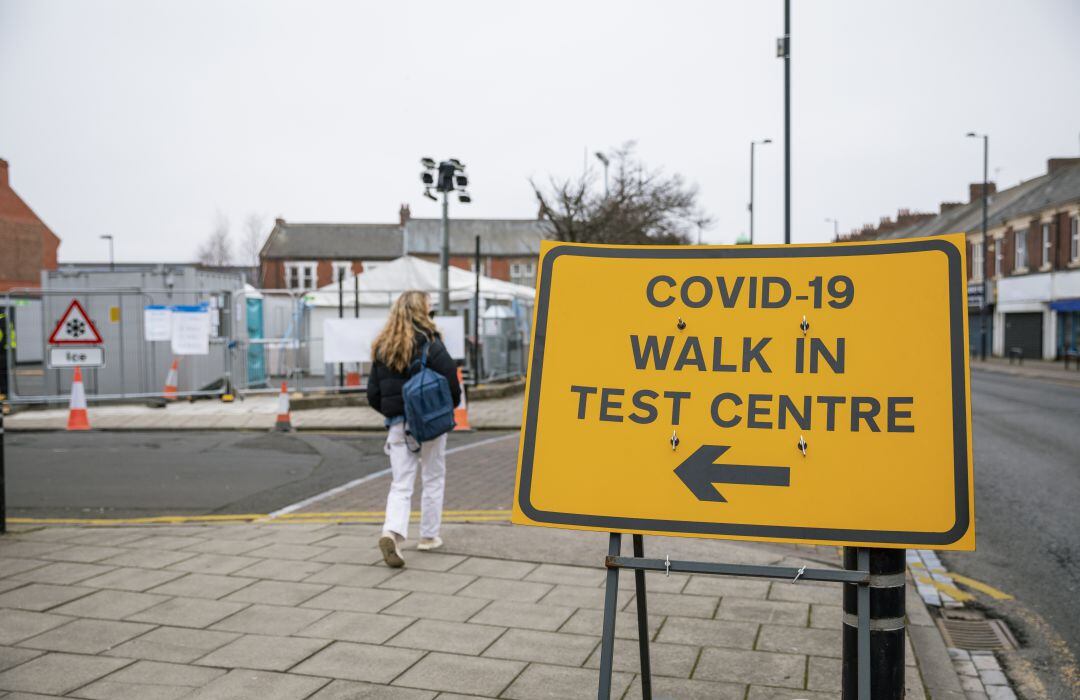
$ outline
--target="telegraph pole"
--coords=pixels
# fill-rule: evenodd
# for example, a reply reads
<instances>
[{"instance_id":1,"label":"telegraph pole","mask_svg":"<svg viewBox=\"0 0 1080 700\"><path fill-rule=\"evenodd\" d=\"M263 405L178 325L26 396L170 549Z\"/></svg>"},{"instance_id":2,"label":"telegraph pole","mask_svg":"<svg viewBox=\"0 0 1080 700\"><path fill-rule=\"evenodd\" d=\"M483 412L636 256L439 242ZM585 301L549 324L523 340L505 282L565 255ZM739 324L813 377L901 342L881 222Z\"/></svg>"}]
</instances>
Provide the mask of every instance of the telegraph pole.
<instances>
[{"instance_id":1,"label":"telegraph pole","mask_svg":"<svg viewBox=\"0 0 1080 700\"><path fill-rule=\"evenodd\" d=\"M985 362L988 354L988 321L989 281L986 272L986 265L989 253L987 243L988 211L988 157L989 139L988 134L977 134L973 132L969 132L965 135L970 138L981 138L983 142L983 163L982 206L981 241L982 257L980 275L982 282L982 297L980 307L980 359Z\"/></svg>"}]
</instances>

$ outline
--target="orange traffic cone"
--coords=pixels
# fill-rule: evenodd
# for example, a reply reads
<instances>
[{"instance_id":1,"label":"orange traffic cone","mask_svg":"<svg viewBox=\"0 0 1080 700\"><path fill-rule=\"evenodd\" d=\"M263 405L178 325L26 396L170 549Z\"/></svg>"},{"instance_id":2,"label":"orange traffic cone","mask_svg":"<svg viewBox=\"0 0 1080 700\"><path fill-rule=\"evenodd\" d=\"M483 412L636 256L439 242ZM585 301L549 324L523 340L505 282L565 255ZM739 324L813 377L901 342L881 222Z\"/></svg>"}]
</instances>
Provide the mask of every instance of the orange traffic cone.
<instances>
[{"instance_id":1,"label":"orange traffic cone","mask_svg":"<svg viewBox=\"0 0 1080 700\"><path fill-rule=\"evenodd\" d=\"M86 397L80 367L75 366L69 405L69 417L66 430L71 431L91 430L88 418Z\"/></svg>"},{"instance_id":2,"label":"orange traffic cone","mask_svg":"<svg viewBox=\"0 0 1080 700\"><path fill-rule=\"evenodd\" d=\"M281 391L279 395L278 408L278 413L274 428L277 431L281 431L285 432L292 431L287 383L282 381Z\"/></svg>"},{"instance_id":3,"label":"orange traffic cone","mask_svg":"<svg viewBox=\"0 0 1080 700\"><path fill-rule=\"evenodd\" d=\"M178 359L174 358L167 374L163 391L163 395L166 400L173 401L177 399L178 387Z\"/></svg>"},{"instance_id":4,"label":"orange traffic cone","mask_svg":"<svg viewBox=\"0 0 1080 700\"><path fill-rule=\"evenodd\" d=\"M459 404L454 410L455 431L473 431L469 423L467 405L466 390L463 378L462 368L458 367L457 371L459 384L461 387L461 394Z\"/></svg>"}]
</instances>

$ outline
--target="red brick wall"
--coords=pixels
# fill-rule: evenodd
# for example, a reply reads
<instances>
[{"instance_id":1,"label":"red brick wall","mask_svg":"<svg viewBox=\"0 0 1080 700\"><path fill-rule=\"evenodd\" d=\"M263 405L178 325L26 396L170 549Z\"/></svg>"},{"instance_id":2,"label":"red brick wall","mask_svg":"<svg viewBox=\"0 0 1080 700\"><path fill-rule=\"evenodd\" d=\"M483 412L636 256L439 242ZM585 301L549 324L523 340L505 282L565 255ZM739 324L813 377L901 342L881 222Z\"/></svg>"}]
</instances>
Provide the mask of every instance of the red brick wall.
<instances>
[{"instance_id":1,"label":"red brick wall","mask_svg":"<svg viewBox=\"0 0 1080 700\"><path fill-rule=\"evenodd\" d=\"M40 287L40 274L43 269L55 270L57 266L57 252L60 241L20 197L10 187L7 161L0 159L0 291L21 287Z\"/></svg>"}]
</instances>

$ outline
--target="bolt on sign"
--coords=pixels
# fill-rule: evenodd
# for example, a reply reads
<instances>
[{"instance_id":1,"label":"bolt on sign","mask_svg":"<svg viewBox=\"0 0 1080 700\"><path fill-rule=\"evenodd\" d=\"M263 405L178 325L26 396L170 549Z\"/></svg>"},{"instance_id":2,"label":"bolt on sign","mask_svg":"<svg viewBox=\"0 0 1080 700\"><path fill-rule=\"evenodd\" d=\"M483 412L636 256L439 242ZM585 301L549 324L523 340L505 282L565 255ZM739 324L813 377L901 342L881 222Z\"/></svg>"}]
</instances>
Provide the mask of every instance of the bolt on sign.
<instances>
[{"instance_id":1,"label":"bolt on sign","mask_svg":"<svg viewBox=\"0 0 1080 700\"><path fill-rule=\"evenodd\" d=\"M889 242L782 246L670 247L543 243L513 516L514 523L620 532L853 545L973 550L974 508L968 375L965 245L961 235Z\"/></svg>"}]
</instances>

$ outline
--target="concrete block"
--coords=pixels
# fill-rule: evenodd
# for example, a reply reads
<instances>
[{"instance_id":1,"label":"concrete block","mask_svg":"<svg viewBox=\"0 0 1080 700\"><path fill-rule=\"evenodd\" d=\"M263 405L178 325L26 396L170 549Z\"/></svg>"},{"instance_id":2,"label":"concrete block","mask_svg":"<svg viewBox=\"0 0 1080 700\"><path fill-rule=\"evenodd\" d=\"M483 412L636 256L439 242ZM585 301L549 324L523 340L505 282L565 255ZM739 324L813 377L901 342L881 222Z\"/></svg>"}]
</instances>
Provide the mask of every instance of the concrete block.
<instances>
[{"instance_id":1,"label":"concrete block","mask_svg":"<svg viewBox=\"0 0 1080 700\"><path fill-rule=\"evenodd\" d=\"M46 613L5 609L0 609L0 645L12 645L72 621L69 617Z\"/></svg>"},{"instance_id":2,"label":"concrete block","mask_svg":"<svg viewBox=\"0 0 1080 700\"><path fill-rule=\"evenodd\" d=\"M535 602L553 589L552 584L485 577L476 579L460 590L455 594L460 596L481 598L493 600L507 600L523 602Z\"/></svg>"},{"instance_id":3,"label":"concrete block","mask_svg":"<svg viewBox=\"0 0 1080 700\"><path fill-rule=\"evenodd\" d=\"M45 653L39 650L0 646L0 672L21 664Z\"/></svg>"},{"instance_id":4,"label":"concrete block","mask_svg":"<svg viewBox=\"0 0 1080 700\"><path fill-rule=\"evenodd\" d=\"M842 610L842 606L835 605L810 604L810 626L817 629L841 630L843 615Z\"/></svg>"},{"instance_id":5,"label":"concrete block","mask_svg":"<svg viewBox=\"0 0 1080 700\"><path fill-rule=\"evenodd\" d=\"M87 563L67 562L55 562L16 574L10 577L21 581L64 585L77 583L86 579L109 572L114 567Z\"/></svg>"},{"instance_id":6,"label":"concrete block","mask_svg":"<svg viewBox=\"0 0 1080 700\"><path fill-rule=\"evenodd\" d=\"M807 688L816 691L836 693L841 692L842 670L842 664L840 658L827 658L819 656L808 657Z\"/></svg>"},{"instance_id":7,"label":"concrete block","mask_svg":"<svg viewBox=\"0 0 1080 700\"><path fill-rule=\"evenodd\" d=\"M172 569L197 573L227 575L256 563L258 560L252 557L215 554L198 554L193 557L168 566Z\"/></svg>"},{"instance_id":8,"label":"concrete block","mask_svg":"<svg viewBox=\"0 0 1080 700\"><path fill-rule=\"evenodd\" d=\"M394 615L357 612L333 612L314 623L296 632L295 636L310 637L340 641L349 641L362 643L381 644L414 622L415 618Z\"/></svg>"},{"instance_id":9,"label":"concrete block","mask_svg":"<svg viewBox=\"0 0 1080 700\"><path fill-rule=\"evenodd\" d=\"M602 610L605 604L605 592L604 588L579 586L566 584L560 584L555 586L537 602L548 605L559 605L570 607ZM617 603L617 610L625 609L634 596L633 589L619 589Z\"/></svg>"},{"instance_id":10,"label":"concrete block","mask_svg":"<svg viewBox=\"0 0 1080 700\"><path fill-rule=\"evenodd\" d=\"M192 598L218 599L252 584L256 579L212 574L188 573L177 579L150 590L151 593Z\"/></svg>"},{"instance_id":11,"label":"concrete block","mask_svg":"<svg viewBox=\"0 0 1080 700\"><path fill-rule=\"evenodd\" d=\"M147 569L161 569L194 558L197 554L189 552L181 552L165 550L141 549L134 549L101 561L100 564L118 566L133 567Z\"/></svg>"},{"instance_id":12,"label":"concrete block","mask_svg":"<svg viewBox=\"0 0 1080 700\"><path fill-rule=\"evenodd\" d=\"M303 603L303 607L332 610L343 610L359 612L377 612L403 598L406 594L402 591L379 589L356 588L341 586L335 586Z\"/></svg>"},{"instance_id":13,"label":"concrete block","mask_svg":"<svg viewBox=\"0 0 1080 700\"><path fill-rule=\"evenodd\" d=\"M677 698L681 700L743 700L746 693L746 688L745 684L670 678L659 676L653 676L651 685L654 698ZM625 700L641 700L642 696L641 689L640 676L636 676L631 683L627 693L623 696Z\"/></svg>"},{"instance_id":14,"label":"concrete block","mask_svg":"<svg viewBox=\"0 0 1080 700\"><path fill-rule=\"evenodd\" d=\"M647 592L647 609L650 616L655 615L665 616L672 615L710 619L714 617L720 599L714 596L703 596L680 594L671 594ZM636 610L636 603L632 600L626 604L626 610Z\"/></svg>"},{"instance_id":15,"label":"concrete block","mask_svg":"<svg viewBox=\"0 0 1080 700\"><path fill-rule=\"evenodd\" d=\"M230 668L243 668L278 671L285 671L329 644L326 640L274 636L252 635L244 635L193 662L200 665Z\"/></svg>"},{"instance_id":16,"label":"concrete block","mask_svg":"<svg viewBox=\"0 0 1080 700\"><path fill-rule=\"evenodd\" d=\"M329 683L328 679L251 670L245 669L230 672L196 691L184 700L235 700L239 698L257 698L261 700L303 700L309 697L316 691Z\"/></svg>"},{"instance_id":17,"label":"concrete block","mask_svg":"<svg viewBox=\"0 0 1080 700\"><path fill-rule=\"evenodd\" d=\"M840 658L842 650L841 629L824 630L801 627L770 625L763 625L755 648L760 650Z\"/></svg>"},{"instance_id":18,"label":"concrete block","mask_svg":"<svg viewBox=\"0 0 1080 700\"><path fill-rule=\"evenodd\" d=\"M450 570L456 573L495 578L512 579L521 579L538 566L534 563L475 557L468 557Z\"/></svg>"},{"instance_id":19,"label":"concrete block","mask_svg":"<svg viewBox=\"0 0 1080 700\"><path fill-rule=\"evenodd\" d=\"M49 653L0 673L0 687L9 691L61 695L94 681L130 663L130 660L122 659L61 653Z\"/></svg>"},{"instance_id":20,"label":"concrete block","mask_svg":"<svg viewBox=\"0 0 1080 700\"><path fill-rule=\"evenodd\" d=\"M296 544L278 543L268 545L248 552L248 556L269 559L306 560L326 552L328 548L303 544Z\"/></svg>"},{"instance_id":21,"label":"concrete block","mask_svg":"<svg viewBox=\"0 0 1080 700\"><path fill-rule=\"evenodd\" d=\"M189 663L226 644L239 638L240 634L217 631L201 630L173 627L160 627L105 652L106 655L127 658L152 660L177 663Z\"/></svg>"},{"instance_id":22,"label":"concrete block","mask_svg":"<svg viewBox=\"0 0 1080 700\"><path fill-rule=\"evenodd\" d=\"M249 606L211 626L213 630L276 636L290 636L323 618L328 614L325 610L310 609L256 604Z\"/></svg>"},{"instance_id":23,"label":"concrete block","mask_svg":"<svg viewBox=\"0 0 1080 700\"><path fill-rule=\"evenodd\" d=\"M122 553L127 550L116 547L85 544L69 546L44 554L42 558L57 561L92 563Z\"/></svg>"},{"instance_id":24,"label":"concrete block","mask_svg":"<svg viewBox=\"0 0 1080 700\"><path fill-rule=\"evenodd\" d=\"M269 605L294 606L298 605L329 589L329 585L321 584L273 581L259 581L228 595L223 599L239 602L259 603Z\"/></svg>"},{"instance_id":25,"label":"concrete block","mask_svg":"<svg viewBox=\"0 0 1080 700\"><path fill-rule=\"evenodd\" d=\"M586 586L598 586L604 583L606 575L605 569L601 568L570 566L558 564L542 564L525 576L525 580L556 584L566 584Z\"/></svg>"},{"instance_id":26,"label":"concrete block","mask_svg":"<svg viewBox=\"0 0 1080 700\"><path fill-rule=\"evenodd\" d=\"M519 700L584 700L597 697L598 675L596 671L538 664L532 664L519 676L501 697ZM614 672L612 676L612 697L621 697L633 679L632 675L622 672Z\"/></svg>"},{"instance_id":27,"label":"concrete block","mask_svg":"<svg viewBox=\"0 0 1080 700\"><path fill-rule=\"evenodd\" d=\"M573 666L581 666L600 643L599 637L519 629L509 629L483 652L483 656L514 660Z\"/></svg>"},{"instance_id":28,"label":"concrete block","mask_svg":"<svg viewBox=\"0 0 1080 700\"><path fill-rule=\"evenodd\" d=\"M211 600L177 597L127 618L132 621L145 622L180 627L204 628L229 616L244 608L247 604Z\"/></svg>"},{"instance_id":29,"label":"concrete block","mask_svg":"<svg viewBox=\"0 0 1080 700\"><path fill-rule=\"evenodd\" d=\"M8 608L35 611L44 611L57 606L95 592L92 588L73 586L64 586L41 583L32 583L0 594L0 608Z\"/></svg>"},{"instance_id":30,"label":"concrete block","mask_svg":"<svg viewBox=\"0 0 1080 700\"><path fill-rule=\"evenodd\" d=\"M392 685L443 691L477 694L496 697L518 676L525 664L520 662L480 657L435 653L430 653L394 681ZM561 671L571 672L564 667L558 667Z\"/></svg>"},{"instance_id":31,"label":"concrete block","mask_svg":"<svg viewBox=\"0 0 1080 700\"><path fill-rule=\"evenodd\" d=\"M807 663L806 656L762 651L753 651L713 648L704 648L694 673L694 679L715 680L734 682L748 682L754 684L792 688L803 688Z\"/></svg>"},{"instance_id":32,"label":"concrete block","mask_svg":"<svg viewBox=\"0 0 1080 700\"><path fill-rule=\"evenodd\" d=\"M405 570L380 584L379 588L445 594L455 594L477 578L469 575L418 570L406 568Z\"/></svg>"},{"instance_id":33,"label":"concrete block","mask_svg":"<svg viewBox=\"0 0 1080 700\"><path fill-rule=\"evenodd\" d=\"M397 574L398 572L385 566L376 566L338 563L327 565L322 570L307 576L304 582L359 587L373 587ZM319 565L313 562L291 562L303 565ZM243 571L237 573L243 574Z\"/></svg>"},{"instance_id":34,"label":"concrete block","mask_svg":"<svg viewBox=\"0 0 1080 700\"><path fill-rule=\"evenodd\" d=\"M660 572L645 571L646 590L649 595L653 593L693 593L684 590L691 577L685 574L674 574L666 575ZM624 569L620 572L619 585L620 590L632 591L636 589L635 574L633 570ZM714 595L711 593L702 593L702 595Z\"/></svg>"},{"instance_id":35,"label":"concrete block","mask_svg":"<svg viewBox=\"0 0 1080 700\"><path fill-rule=\"evenodd\" d=\"M602 610L578 609L558 630L562 632L602 636ZM636 612L632 608L616 613L615 633L616 638L631 639L638 639L638 629ZM650 615L648 619L648 627L651 637L655 638L657 631L666 618L658 615Z\"/></svg>"},{"instance_id":36,"label":"concrete block","mask_svg":"<svg viewBox=\"0 0 1080 700\"><path fill-rule=\"evenodd\" d=\"M670 616L657 634L657 641L671 643L689 645L752 649L758 633L759 624L755 622L746 622L722 620L711 620Z\"/></svg>"},{"instance_id":37,"label":"concrete block","mask_svg":"<svg viewBox=\"0 0 1080 700\"><path fill-rule=\"evenodd\" d=\"M650 642L650 660L652 672L656 675L684 678L689 678L698 657L699 649L695 646ZM638 640L616 639L614 650L613 665L614 670L626 671L636 674L640 673L640 652ZM601 652L599 645L585 664L588 668L599 669Z\"/></svg>"},{"instance_id":38,"label":"concrete block","mask_svg":"<svg viewBox=\"0 0 1080 700\"><path fill-rule=\"evenodd\" d=\"M462 621L468 620L480 610L488 605L491 601L484 599L462 597L428 593L421 593L413 592L383 610L383 614L403 615L417 618Z\"/></svg>"},{"instance_id":39,"label":"concrete block","mask_svg":"<svg viewBox=\"0 0 1080 700\"><path fill-rule=\"evenodd\" d=\"M21 642L20 646L46 650L90 654L100 653L118 645L151 629L152 625L106 620L77 619L65 625L53 629Z\"/></svg>"},{"instance_id":40,"label":"concrete block","mask_svg":"<svg viewBox=\"0 0 1080 700\"><path fill-rule=\"evenodd\" d=\"M554 631L560 628L573 612L573 608L509 601L493 601L469 620L473 623L486 624L509 627Z\"/></svg>"},{"instance_id":41,"label":"concrete block","mask_svg":"<svg viewBox=\"0 0 1080 700\"><path fill-rule=\"evenodd\" d=\"M342 679L386 684L398 676L423 656L423 652L413 650L347 642L334 642L293 669L294 673L320 676Z\"/></svg>"},{"instance_id":42,"label":"concrete block","mask_svg":"<svg viewBox=\"0 0 1080 700\"><path fill-rule=\"evenodd\" d=\"M138 592L142 592L186 575L182 572L167 570L153 570L130 567L120 567L112 570L104 574L85 580L84 585L90 587Z\"/></svg>"},{"instance_id":43,"label":"concrete block","mask_svg":"<svg viewBox=\"0 0 1080 700\"><path fill-rule=\"evenodd\" d=\"M716 614L717 619L739 620L765 623L804 626L808 624L809 618L809 605L805 603L750 599L730 596L722 598Z\"/></svg>"},{"instance_id":44,"label":"concrete block","mask_svg":"<svg viewBox=\"0 0 1080 700\"><path fill-rule=\"evenodd\" d=\"M267 559L235 572L235 576L283 581L301 581L326 569L328 565L317 562L313 562L277 559Z\"/></svg>"},{"instance_id":45,"label":"concrete block","mask_svg":"<svg viewBox=\"0 0 1080 700\"><path fill-rule=\"evenodd\" d=\"M102 590L53 609L54 613L86 618L95 618L120 620L153 606L169 600L168 596L125 591Z\"/></svg>"},{"instance_id":46,"label":"concrete block","mask_svg":"<svg viewBox=\"0 0 1080 700\"><path fill-rule=\"evenodd\" d=\"M311 697L310 700L430 700L435 697L436 693L432 691L404 688L397 688L381 685L341 680L335 680Z\"/></svg>"},{"instance_id":47,"label":"concrete block","mask_svg":"<svg viewBox=\"0 0 1080 700\"><path fill-rule=\"evenodd\" d=\"M435 620L419 620L385 643L388 645L443 652L475 655L479 654L507 630L503 627L498 627L472 623L465 623Z\"/></svg>"}]
</instances>

